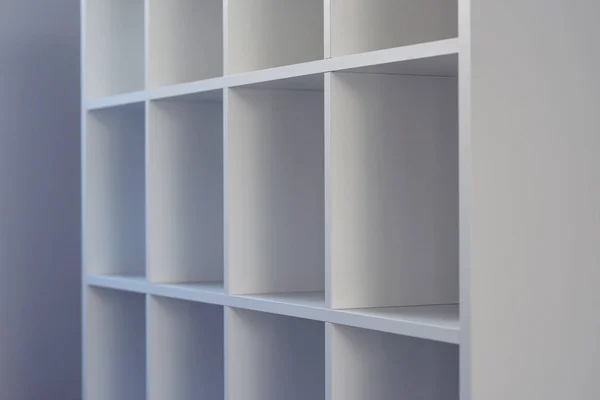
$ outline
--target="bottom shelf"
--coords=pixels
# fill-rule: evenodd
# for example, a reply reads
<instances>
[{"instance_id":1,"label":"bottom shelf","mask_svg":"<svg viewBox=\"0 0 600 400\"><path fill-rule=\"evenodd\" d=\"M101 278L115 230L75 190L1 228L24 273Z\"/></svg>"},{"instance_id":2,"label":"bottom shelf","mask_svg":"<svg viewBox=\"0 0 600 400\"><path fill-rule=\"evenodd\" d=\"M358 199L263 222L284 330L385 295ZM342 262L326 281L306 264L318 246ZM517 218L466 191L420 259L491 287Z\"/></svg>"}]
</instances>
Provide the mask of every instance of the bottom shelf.
<instances>
[{"instance_id":1,"label":"bottom shelf","mask_svg":"<svg viewBox=\"0 0 600 400\"><path fill-rule=\"evenodd\" d=\"M91 287L87 291L85 310L86 315L85 322L85 396L86 400L131 400L146 399L146 393L145 296L138 294Z\"/></svg>"},{"instance_id":2,"label":"bottom shelf","mask_svg":"<svg viewBox=\"0 0 600 400\"><path fill-rule=\"evenodd\" d=\"M397 325L399 320L410 321L417 326L453 324L454 307L433 306L425 313L421 307L334 311L324 317L351 315L372 329L367 329L341 324L215 304L198 303L197 297L208 296L223 300L220 284L154 285L143 283L154 292L174 291L179 294L187 290L195 300L175 299L152 293L143 294L91 286L86 288L85 323L85 386L86 400L159 400L163 399L250 400L394 400L403 398L425 400L458 400L459 361L457 345L382 332L381 320ZM266 303L271 307L289 306L313 311L320 310L320 295L279 295L253 296L251 306ZM233 296L226 297L230 300L240 299L244 305L250 299ZM110 280L102 277L102 283Z\"/></svg>"},{"instance_id":3,"label":"bottom shelf","mask_svg":"<svg viewBox=\"0 0 600 400\"><path fill-rule=\"evenodd\" d=\"M387 400L408 399L431 400L458 400L459 368L458 346L357 328L327 324L329 370L331 374L327 390L330 400Z\"/></svg>"},{"instance_id":4,"label":"bottom shelf","mask_svg":"<svg viewBox=\"0 0 600 400\"><path fill-rule=\"evenodd\" d=\"M86 277L88 286L155 295L169 298L255 311L332 323L449 343L458 344L460 335L459 308L458 304L444 305L353 309L334 310L326 308L325 296L323 292L299 292L253 295L228 295L222 282L197 282L170 284L153 284L140 277L116 275L102 275Z\"/></svg>"}]
</instances>

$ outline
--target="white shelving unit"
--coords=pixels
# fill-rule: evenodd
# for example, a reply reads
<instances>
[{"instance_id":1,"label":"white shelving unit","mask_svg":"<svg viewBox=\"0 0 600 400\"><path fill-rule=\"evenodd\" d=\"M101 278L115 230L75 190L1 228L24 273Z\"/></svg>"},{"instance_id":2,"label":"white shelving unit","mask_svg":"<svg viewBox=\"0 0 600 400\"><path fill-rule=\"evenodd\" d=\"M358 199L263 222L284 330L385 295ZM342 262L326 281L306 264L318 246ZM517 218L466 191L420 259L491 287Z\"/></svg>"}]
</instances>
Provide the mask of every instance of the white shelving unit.
<instances>
[{"instance_id":1,"label":"white shelving unit","mask_svg":"<svg viewBox=\"0 0 600 400\"><path fill-rule=\"evenodd\" d=\"M83 0L83 38L84 360L84 396L86 400L281 400L389 400L394 399L459 400L461 329L459 304L460 257L459 185L458 0Z\"/></svg>"}]
</instances>

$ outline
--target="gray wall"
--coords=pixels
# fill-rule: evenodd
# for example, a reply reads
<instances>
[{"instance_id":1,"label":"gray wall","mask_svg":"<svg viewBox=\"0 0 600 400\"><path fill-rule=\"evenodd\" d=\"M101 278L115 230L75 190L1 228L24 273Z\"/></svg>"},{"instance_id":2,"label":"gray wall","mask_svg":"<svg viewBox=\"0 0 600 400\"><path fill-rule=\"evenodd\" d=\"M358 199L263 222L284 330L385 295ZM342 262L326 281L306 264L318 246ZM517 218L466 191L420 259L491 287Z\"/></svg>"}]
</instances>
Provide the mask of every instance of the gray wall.
<instances>
[{"instance_id":1,"label":"gray wall","mask_svg":"<svg viewBox=\"0 0 600 400\"><path fill-rule=\"evenodd\" d=\"M472 0L472 121L473 190L472 239L472 368L473 400L600 400L600 78L600 23L600 2L596 0Z\"/></svg>"},{"instance_id":2,"label":"gray wall","mask_svg":"<svg viewBox=\"0 0 600 400\"><path fill-rule=\"evenodd\" d=\"M80 336L80 182L79 93L79 0L1 0L0 5L0 398L8 400L48 399L67 400L80 398Z\"/></svg>"}]
</instances>

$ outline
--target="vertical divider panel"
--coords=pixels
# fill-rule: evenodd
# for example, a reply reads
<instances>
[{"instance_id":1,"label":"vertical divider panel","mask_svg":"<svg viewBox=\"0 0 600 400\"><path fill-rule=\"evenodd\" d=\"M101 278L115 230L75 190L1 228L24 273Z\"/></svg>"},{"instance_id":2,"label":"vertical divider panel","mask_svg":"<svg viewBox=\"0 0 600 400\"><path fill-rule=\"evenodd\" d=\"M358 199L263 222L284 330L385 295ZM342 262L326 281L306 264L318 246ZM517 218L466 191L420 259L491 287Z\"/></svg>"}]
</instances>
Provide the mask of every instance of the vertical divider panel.
<instances>
[{"instance_id":1,"label":"vertical divider panel","mask_svg":"<svg viewBox=\"0 0 600 400\"><path fill-rule=\"evenodd\" d=\"M224 287L225 293L231 294L230 283L229 249L230 247L229 232L229 215L230 211L229 202L229 171L230 167L229 148L229 106L229 94L231 89L225 88L223 91L223 108L222 112L223 122L223 151L222 155L223 161L223 267ZM226 7L228 0L224 0L224 7ZM227 14L225 11L224 18L227 18ZM226 49L224 49L224 54L226 53Z\"/></svg>"},{"instance_id":2,"label":"vertical divider panel","mask_svg":"<svg viewBox=\"0 0 600 400\"><path fill-rule=\"evenodd\" d=\"M81 315L82 327L81 338L82 340L80 349L82 358L81 373L81 395L82 399L86 399L86 393L88 393L87 384L88 369L87 365L88 353L87 349L88 323L87 300L87 282L88 269L86 265L86 254L87 208L87 156L86 152L87 146L87 111L86 107L87 97L87 72L86 61L88 56L87 41L88 30L87 21L87 4L89 0L81 0L80 5L80 22L81 26L80 41L80 112L81 119L80 124L80 134L81 139L80 146L81 174L80 178L81 188L81 245L80 249L81 253Z\"/></svg>"},{"instance_id":3,"label":"vertical divider panel","mask_svg":"<svg viewBox=\"0 0 600 400\"><path fill-rule=\"evenodd\" d=\"M324 262L325 274L325 299L326 307L332 308L332 268L331 259L332 209L332 171L331 167L332 159L332 134L331 127L332 121L331 114L332 110L331 105L331 94L331 73L324 73L324 170L324 212L324 254L325 258Z\"/></svg>"},{"instance_id":4,"label":"vertical divider panel","mask_svg":"<svg viewBox=\"0 0 600 400\"><path fill-rule=\"evenodd\" d=\"M323 16L324 14L324 37L323 35L324 43L324 58L326 59L331 58L331 0L323 0L324 11Z\"/></svg>"},{"instance_id":5,"label":"vertical divider panel","mask_svg":"<svg viewBox=\"0 0 600 400\"><path fill-rule=\"evenodd\" d=\"M327 322L325 325L325 393L325 400L334 400L333 385L333 371L334 365L333 358L334 354L333 345L333 331L334 327L332 323Z\"/></svg>"},{"instance_id":6,"label":"vertical divider panel","mask_svg":"<svg viewBox=\"0 0 600 400\"><path fill-rule=\"evenodd\" d=\"M229 67L229 35L229 0L223 0L223 62L223 76L226 76L230 74ZM224 93L225 92L229 89L224 89ZM225 99L224 101L224 107L226 104ZM224 94L224 100L225 98L225 93ZM223 120L226 121L226 119Z\"/></svg>"},{"instance_id":7,"label":"vertical divider panel","mask_svg":"<svg viewBox=\"0 0 600 400\"><path fill-rule=\"evenodd\" d=\"M145 145L144 149L145 157L144 173L145 187L144 195L145 211L145 260L145 276L148 281L151 281L150 256L151 258L150 225L151 206L150 195L150 174L151 156L150 129L151 119L150 115L151 109L151 105L150 101L144 101L145 113L145 122L144 141Z\"/></svg>"},{"instance_id":8,"label":"vertical divider panel","mask_svg":"<svg viewBox=\"0 0 600 400\"><path fill-rule=\"evenodd\" d=\"M231 353L230 348L230 342L234 339L231 331L233 327L230 321L232 317L231 315L232 311L231 307L224 306L224 317L223 324L224 340L223 345L224 367L224 400L228 400L232 399L230 387L231 387L231 376L233 372L232 369L233 362L229 360L233 360L234 354Z\"/></svg>"},{"instance_id":9,"label":"vertical divider panel","mask_svg":"<svg viewBox=\"0 0 600 400\"><path fill-rule=\"evenodd\" d=\"M145 372L146 382L146 386L145 388L146 392L146 396L145 400L153 400L152 389L152 364L153 360L152 349L152 343L153 335L151 331L153 322L152 317L152 303L151 305L152 296L146 292L145 297L145 344L146 366Z\"/></svg>"},{"instance_id":10,"label":"vertical divider panel","mask_svg":"<svg viewBox=\"0 0 600 400\"><path fill-rule=\"evenodd\" d=\"M150 86L150 55L151 39L150 35L151 23L151 14L152 0L144 0L144 89L148 90Z\"/></svg>"},{"instance_id":11,"label":"vertical divider panel","mask_svg":"<svg viewBox=\"0 0 600 400\"><path fill-rule=\"evenodd\" d=\"M471 254L472 210L473 188L471 115L472 117L471 56L471 0L458 0L459 18L458 22L459 32L459 77L458 81L459 99L459 238L460 316L460 400L472 400L472 389L473 385L472 376L472 301L471 267L472 263Z\"/></svg>"}]
</instances>

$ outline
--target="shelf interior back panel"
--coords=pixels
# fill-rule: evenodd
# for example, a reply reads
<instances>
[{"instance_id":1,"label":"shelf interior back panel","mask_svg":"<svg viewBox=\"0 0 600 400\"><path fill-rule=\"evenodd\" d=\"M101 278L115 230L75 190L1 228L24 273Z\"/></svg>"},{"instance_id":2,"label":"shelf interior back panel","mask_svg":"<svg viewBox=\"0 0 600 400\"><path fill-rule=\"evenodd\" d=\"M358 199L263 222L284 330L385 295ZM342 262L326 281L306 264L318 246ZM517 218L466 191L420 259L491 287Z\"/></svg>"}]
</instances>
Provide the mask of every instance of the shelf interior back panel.
<instances>
[{"instance_id":1,"label":"shelf interior back panel","mask_svg":"<svg viewBox=\"0 0 600 400\"><path fill-rule=\"evenodd\" d=\"M155 296L149 296L149 332L149 395L151 399L194 400L198 399L215 400L222 400L224 395L224 330L223 307L199 303L176 300Z\"/></svg>"},{"instance_id":2,"label":"shelf interior back panel","mask_svg":"<svg viewBox=\"0 0 600 400\"><path fill-rule=\"evenodd\" d=\"M227 400L278 400L282 399L297 400L311 399L316 400L325 400L325 324L321 322L268 314L266 313L228 308L226 312L227 372Z\"/></svg>"},{"instance_id":3,"label":"shelf interior back panel","mask_svg":"<svg viewBox=\"0 0 600 400\"><path fill-rule=\"evenodd\" d=\"M145 83L145 0L85 0L86 7L85 24L86 52L85 69L87 98L98 98L143 90Z\"/></svg>"},{"instance_id":4,"label":"shelf interior back panel","mask_svg":"<svg viewBox=\"0 0 600 400\"><path fill-rule=\"evenodd\" d=\"M221 102L201 102L176 99L150 102L148 134L149 146L148 190L149 268L149 280L158 283L183 283L223 281L223 111Z\"/></svg>"},{"instance_id":5,"label":"shelf interior back panel","mask_svg":"<svg viewBox=\"0 0 600 400\"><path fill-rule=\"evenodd\" d=\"M324 290L324 187L323 164L323 92L308 90L272 90L240 88L228 90L226 146L226 180L227 228L228 286L230 294L256 294Z\"/></svg>"},{"instance_id":6,"label":"shelf interior back panel","mask_svg":"<svg viewBox=\"0 0 600 400\"><path fill-rule=\"evenodd\" d=\"M157 87L195 81L217 77L223 75L223 0L151 0L150 4L148 33L149 39L148 61L149 67L149 87Z\"/></svg>"},{"instance_id":7,"label":"shelf interior back panel","mask_svg":"<svg viewBox=\"0 0 600 400\"><path fill-rule=\"evenodd\" d=\"M458 159L457 78L443 77L388 75L364 73L331 73L328 103L330 108L328 162L330 184L328 204L330 283L330 306L335 308L385 307L458 303Z\"/></svg>"},{"instance_id":8,"label":"shelf interior back panel","mask_svg":"<svg viewBox=\"0 0 600 400\"><path fill-rule=\"evenodd\" d=\"M132 105L91 112L87 116L87 123L85 157L86 162L85 207L85 264L90 275L118 275L145 276L145 111L143 102Z\"/></svg>"},{"instance_id":9,"label":"shelf interior back panel","mask_svg":"<svg viewBox=\"0 0 600 400\"><path fill-rule=\"evenodd\" d=\"M333 57L403 46L457 37L458 33L458 0L330 0L331 30L331 56Z\"/></svg>"},{"instance_id":10,"label":"shelf interior back panel","mask_svg":"<svg viewBox=\"0 0 600 400\"><path fill-rule=\"evenodd\" d=\"M91 287L86 289L85 318L86 327L85 332L85 395L86 400L142 400L146 398L146 314L145 295Z\"/></svg>"},{"instance_id":11,"label":"shelf interior back panel","mask_svg":"<svg viewBox=\"0 0 600 400\"><path fill-rule=\"evenodd\" d=\"M331 400L385 400L408 399L431 400L458 400L458 346L362 329L331 324L327 324L328 348L327 352L330 359L331 379L328 391Z\"/></svg>"},{"instance_id":12,"label":"shelf interior back panel","mask_svg":"<svg viewBox=\"0 0 600 400\"><path fill-rule=\"evenodd\" d=\"M228 74L234 74L294 64L321 59L324 57L324 0L227 0L227 27L228 33L226 70Z\"/></svg>"}]
</instances>

